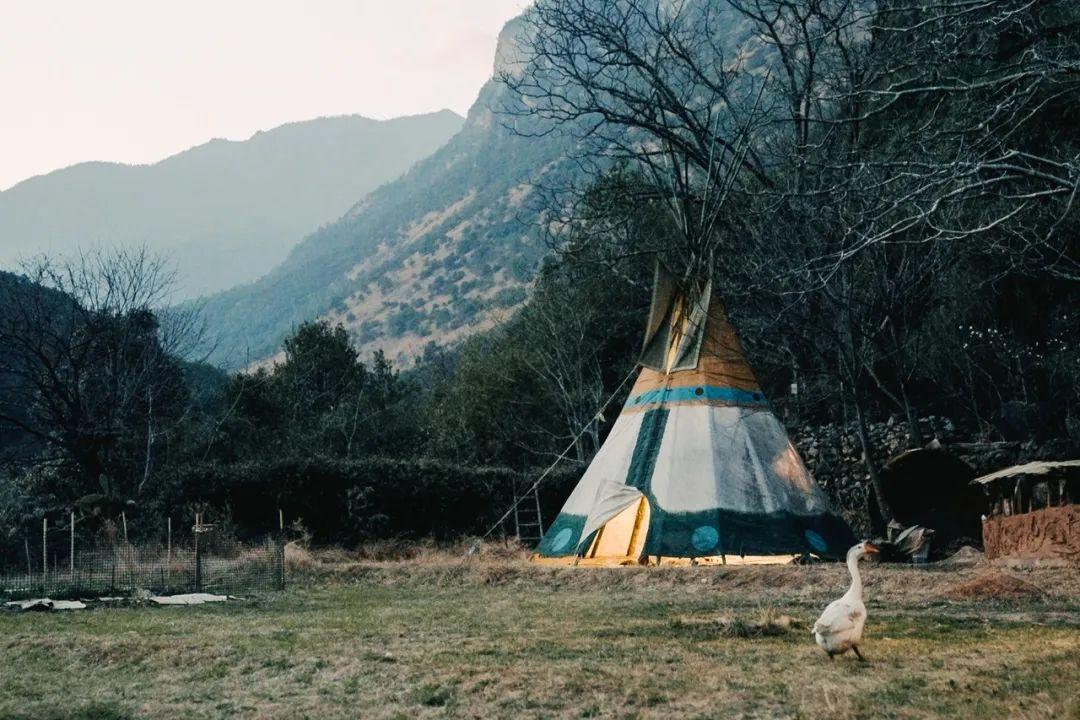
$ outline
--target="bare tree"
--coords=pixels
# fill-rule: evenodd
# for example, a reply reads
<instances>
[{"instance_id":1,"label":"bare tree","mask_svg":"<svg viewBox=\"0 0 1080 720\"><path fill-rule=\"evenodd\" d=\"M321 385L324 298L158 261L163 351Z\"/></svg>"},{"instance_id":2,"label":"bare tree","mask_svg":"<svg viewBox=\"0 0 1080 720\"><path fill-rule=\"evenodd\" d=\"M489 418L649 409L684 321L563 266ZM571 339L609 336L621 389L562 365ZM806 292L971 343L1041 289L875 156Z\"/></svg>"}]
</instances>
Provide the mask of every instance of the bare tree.
<instances>
[{"instance_id":1,"label":"bare tree","mask_svg":"<svg viewBox=\"0 0 1080 720\"><path fill-rule=\"evenodd\" d=\"M664 203L681 237L664 248L667 263L690 277L710 272L721 211L739 181L770 185L769 175L749 138L769 122L770 110L762 104L763 78L746 70L744 61L724 47L725 24L732 14L714 4L628 0L613 3L590 0L551 0L539 3L525 16L520 57L501 75L516 100L505 112L543 118L539 132L552 131L556 126L572 127L579 135L582 151L631 162L633 170L653 180L648 199Z\"/></svg>"},{"instance_id":2,"label":"bare tree","mask_svg":"<svg viewBox=\"0 0 1080 720\"><path fill-rule=\"evenodd\" d=\"M0 287L0 423L22 437L22 454L14 460L24 463L50 463L70 470L82 491L95 489L100 481L107 495L120 490L115 483L124 481L123 492L135 493L147 482L153 467L154 447L171 412L174 421L185 389L177 357L197 344L198 322L192 311L158 312L167 300L173 277L164 262L139 249L85 254L69 262L36 261L26 266L21 276L10 276Z\"/></svg>"},{"instance_id":3,"label":"bare tree","mask_svg":"<svg viewBox=\"0 0 1080 720\"><path fill-rule=\"evenodd\" d=\"M604 308L581 306L582 294L568 282L549 279L539 286L533 300L523 311L523 317L514 325L523 351L522 360L545 390L545 394L554 399L563 422L566 440L582 434L575 446L576 460L585 462L600 448L600 425L595 416L605 397L605 390L600 353L603 342L611 332L603 333L607 314Z\"/></svg>"},{"instance_id":4,"label":"bare tree","mask_svg":"<svg viewBox=\"0 0 1080 720\"><path fill-rule=\"evenodd\" d=\"M1080 177L1080 147L1060 115L1070 113L1080 95L1080 12L1073 3L1051 0L959 0L923 6L900 1L867 3L838 0L729 0L729 4L754 22L761 38L776 50L773 56L788 84L776 92L789 100L788 130L768 139L761 153L783 172L762 193L772 195L774 204L823 203L836 212L835 241L807 260L824 283L841 263L875 244L895 242L965 242L969 250L1003 257L1011 267L1077 279L1077 246L1065 230L1076 220L1073 205Z\"/></svg>"},{"instance_id":5,"label":"bare tree","mask_svg":"<svg viewBox=\"0 0 1080 720\"><path fill-rule=\"evenodd\" d=\"M699 211L675 213L686 223L689 260L715 230L708 192L763 195L774 205L792 203L828 204L836 214L835 241L807 259L824 282L843 261L879 242L979 240L981 250L1005 255L1016 266L1077 278L1077 248L1069 231L1080 174L1077 143L1054 127L1057 113L1071 112L1080 89L1080 10L1066 0L956 0L932 5L842 0L542 0L527 14L519 60L502 77L520 100L509 112L534 114L578 132L589 150L632 159L657 176L658 186Z\"/></svg>"},{"instance_id":6,"label":"bare tree","mask_svg":"<svg viewBox=\"0 0 1080 720\"><path fill-rule=\"evenodd\" d=\"M584 149L627 160L652 182L654 197L664 199L681 234L665 250L669 264L692 276L712 275L737 319L749 316L804 340L809 352L828 356L865 429L865 393L873 387L905 413L913 444L922 441L910 388L917 375L926 315L941 301L935 280L946 265L977 254L992 258L1004 272L1036 272L1075 280L1080 263L1074 202L1080 182L1080 145L1064 121L1080 104L1080 8L1064 0L953 0L929 5L893 0L541 0L528 15L518 62L502 78L522 102L517 109L579 134ZM876 475L866 432L861 432L869 473Z\"/></svg>"}]
</instances>

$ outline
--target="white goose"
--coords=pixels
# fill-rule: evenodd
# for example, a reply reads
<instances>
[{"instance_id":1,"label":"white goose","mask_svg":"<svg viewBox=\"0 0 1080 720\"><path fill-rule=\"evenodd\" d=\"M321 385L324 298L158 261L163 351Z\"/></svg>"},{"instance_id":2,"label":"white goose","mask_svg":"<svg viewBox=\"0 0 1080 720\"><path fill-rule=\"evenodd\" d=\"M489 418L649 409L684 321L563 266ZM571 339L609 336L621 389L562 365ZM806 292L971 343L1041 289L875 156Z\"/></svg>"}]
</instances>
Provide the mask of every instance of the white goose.
<instances>
[{"instance_id":1,"label":"white goose","mask_svg":"<svg viewBox=\"0 0 1080 720\"><path fill-rule=\"evenodd\" d=\"M865 660L859 649L867 613L862 596L862 582L858 567L858 561L867 555L879 552L877 547L868 542L864 542L851 548L847 554L847 564L852 580L850 588L842 597L829 604L814 625L812 632L816 642L833 659L834 655L845 653L849 649L853 650L860 660Z\"/></svg>"}]
</instances>

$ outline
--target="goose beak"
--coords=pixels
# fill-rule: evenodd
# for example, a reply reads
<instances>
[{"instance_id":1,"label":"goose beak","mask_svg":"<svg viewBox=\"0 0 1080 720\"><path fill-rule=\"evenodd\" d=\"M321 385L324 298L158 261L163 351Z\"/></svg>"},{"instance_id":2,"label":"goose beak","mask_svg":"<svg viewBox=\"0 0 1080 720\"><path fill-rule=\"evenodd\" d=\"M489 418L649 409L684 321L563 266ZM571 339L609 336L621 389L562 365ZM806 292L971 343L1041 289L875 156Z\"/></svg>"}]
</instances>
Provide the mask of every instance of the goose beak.
<instances>
[{"instance_id":1,"label":"goose beak","mask_svg":"<svg viewBox=\"0 0 1080 720\"><path fill-rule=\"evenodd\" d=\"M876 546L871 543L867 542L864 545L864 552L868 554L876 554L880 553L880 549Z\"/></svg>"}]
</instances>

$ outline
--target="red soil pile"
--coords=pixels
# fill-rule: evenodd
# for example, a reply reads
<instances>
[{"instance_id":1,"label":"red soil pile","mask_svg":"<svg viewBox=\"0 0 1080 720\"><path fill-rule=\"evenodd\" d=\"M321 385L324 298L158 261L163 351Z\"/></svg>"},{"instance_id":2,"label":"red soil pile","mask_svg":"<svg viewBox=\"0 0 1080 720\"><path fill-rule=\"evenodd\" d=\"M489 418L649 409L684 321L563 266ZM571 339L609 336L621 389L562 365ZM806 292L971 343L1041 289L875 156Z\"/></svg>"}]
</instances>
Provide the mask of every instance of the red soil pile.
<instances>
[{"instance_id":1,"label":"red soil pile","mask_svg":"<svg viewBox=\"0 0 1080 720\"><path fill-rule=\"evenodd\" d=\"M992 517L983 522L983 536L987 558L992 559L1000 557L1031 558L1057 558L1080 564L1080 503L1063 506L1048 507L1017 515Z\"/></svg>"}]
</instances>

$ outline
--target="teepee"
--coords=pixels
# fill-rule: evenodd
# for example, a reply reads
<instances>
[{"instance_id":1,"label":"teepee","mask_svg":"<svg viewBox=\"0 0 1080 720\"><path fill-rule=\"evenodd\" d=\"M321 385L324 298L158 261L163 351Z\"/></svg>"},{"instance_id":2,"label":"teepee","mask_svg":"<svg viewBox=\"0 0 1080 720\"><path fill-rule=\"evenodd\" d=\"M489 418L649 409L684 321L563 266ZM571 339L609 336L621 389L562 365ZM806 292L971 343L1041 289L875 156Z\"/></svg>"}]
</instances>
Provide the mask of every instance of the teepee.
<instances>
[{"instance_id":1,"label":"teepee","mask_svg":"<svg viewBox=\"0 0 1080 720\"><path fill-rule=\"evenodd\" d=\"M767 402L743 354L738 339L709 283L695 293L682 293L673 278L658 265L639 376L611 432L537 548L536 561L607 565L671 562L783 562L803 553L839 558L856 542L848 525L830 509L827 497L814 481Z\"/></svg>"}]
</instances>

